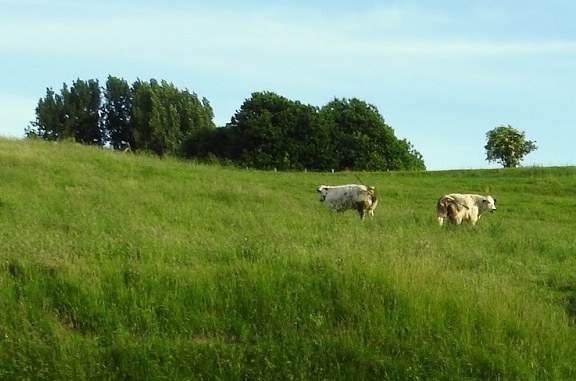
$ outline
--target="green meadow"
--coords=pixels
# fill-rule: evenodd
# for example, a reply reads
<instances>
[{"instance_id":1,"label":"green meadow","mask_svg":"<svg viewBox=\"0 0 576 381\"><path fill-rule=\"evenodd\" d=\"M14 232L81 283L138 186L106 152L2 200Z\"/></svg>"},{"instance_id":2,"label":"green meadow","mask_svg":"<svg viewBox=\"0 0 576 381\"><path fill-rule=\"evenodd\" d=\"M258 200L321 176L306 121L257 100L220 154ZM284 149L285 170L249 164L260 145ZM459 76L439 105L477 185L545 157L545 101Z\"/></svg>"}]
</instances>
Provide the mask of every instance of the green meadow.
<instances>
[{"instance_id":1,"label":"green meadow","mask_svg":"<svg viewBox=\"0 0 576 381\"><path fill-rule=\"evenodd\" d=\"M576 379L576 167L531 167L510 169L372 173L264 172L118 152L73 144L0 139L0 380L338 380L419 380L440 379L561 380ZM449 192L490 193L497 199L497 212L482 217L474 229L468 225L438 227L435 217L435 200ZM361 222L355 212L332 213L317 199L316 186L360 182L375 186L379 199L374 218Z\"/></svg>"}]
</instances>

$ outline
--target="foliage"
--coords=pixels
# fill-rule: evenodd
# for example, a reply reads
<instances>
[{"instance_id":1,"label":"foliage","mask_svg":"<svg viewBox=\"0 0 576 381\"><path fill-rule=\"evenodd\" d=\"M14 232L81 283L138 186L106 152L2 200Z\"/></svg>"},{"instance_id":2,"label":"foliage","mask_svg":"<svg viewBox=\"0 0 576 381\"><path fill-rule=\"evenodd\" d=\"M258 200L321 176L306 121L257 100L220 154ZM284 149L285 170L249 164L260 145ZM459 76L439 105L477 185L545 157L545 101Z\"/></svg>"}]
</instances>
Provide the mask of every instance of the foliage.
<instances>
[{"instance_id":1,"label":"foliage","mask_svg":"<svg viewBox=\"0 0 576 381\"><path fill-rule=\"evenodd\" d=\"M485 145L486 153L486 160L490 162L496 162L506 167L518 167L523 159L524 156L537 149L535 142L525 139L525 133L518 130L509 125L505 126L503 125L487 132L487 144Z\"/></svg>"},{"instance_id":2,"label":"foliage","mask_svg":"<svg viewBox=\"0 0 576 381\"><path fill-rule=\"evenodd\" d=\"M104 92L105 101L103 107L103 126L108 135L108 139L112 147L116 149L122 149L127 145L131 146L135 144L130 126L133 109L132 108L132 89L126 80L117 78L109 75Z\"/></svg>"},{"instance_id":3,"label":"foliage","mask_svg":"<svg viewBox=\"0 0 576 381\"><path fill-rule=\"evenodd\" d=\"M78 142L102 146L108 144L116 149L153 152L159 156L181 156L203 160L217 158L223 162L233 162L243 167L284 170L425 170L423 158L407 140L399 140L375 107L357 99L335 99L322 108L306 105L271 92L257 92L247 99L225 127L216 129L213 120L214 114L208 100L186 90L182 91L164 80L136 81L130 86L125 80L109 76L104 87L100 88L95 80L74 82L70 90L65 83L59 95L47 88L46 97L40 100L36 109L37 118L26 131L27 137L38 137L45 140L61 140L72 139Z\"/></svg>"},{"instance_id":4,"label":"foliage","mask_svg":"<svg viewBox=\"0 0 576 381\"><path fill-rule=\"evenodd\" d=\"M64 109L62 97L61 95L55 93L53 89L47 88L45 97L39 100L36 110L36 121L32 122L30 126L25 131L27 137L34 137L46 140L55 140L68 138L67 137L63 127L64 115Z\"/></svg>"},{"instance_id":5,"label":"foliage","mask_svg":"<svg viewBox=\"0 0 576 381\"><path fill-rule=\"evenodd\" d=\"M321 147L315 150L308 147L315 143L330 144L329 139L321 140L317 135L320 127L316 108L302 104L270 92L253 93L251 98L246 100L231 121L229 130L235 145L234 156L241 165L254 168L267 169L275 168L280 170L303 169L305 164L309 162L315 163L327 151Z\"/></svg>"},{"instance_id":6,"label":"foliage","mask_svg":"<svg viewBox=\"0 0 576 381\"><path fill-rule=\"evenodd\" d=\"M236 145L230 132L230 126L213 129L215 130L204 129L196 131L188 136L183 145L183 153L185 157L192 159L198 159L202 161L231 162L234 156L235 158L234 149Z\"/></svg>"},{"instance_id":7,"label":"foliage","mask_svg":"<svg viewBox=\"0 0 576 381\"><path fill-rule=\"evenodd\" d=\"M406 141L399 141L396 137L392 128L385 123L384 119L375 107L355 98L350 100L344 99L335 99L322 108L320 112L327 123L334 137L334 151L333 155L337 161L336 169L365 170L379 171L386 170L421 170L425 169L424 163L420 154Z\"/></svg>"},{"instance_id":8,"label":"foliage","mask_svg":"<svg viewBox=\"0 0 576 381\"><path fill-rule=\"evenodd\" d=\"M141 81L136 82L133 87L133 117L131 121L134 140L134 148L153 152L160 156L167 154L174 154L177 150L181 142L180 129L180 117L175 105L178 98L178 90L173 85L163 82L160 84L153 80L148 83Z\"/></svg>"},{"instance_id":9,"label":"foliage","mask_svg":"<svg viewBox=\"0 0 576 381\"><path fill-rule=\"evenodd\" d=\"M40 100L36 109L36 119L26 131L26 135L30 137L39 137L46 140L61 140L72 139L78 142L88 144L103 144L105 140L102 128L99 123L99 117L101 98L100 88L97 80L82 81L78 78L69 89L64 83L60 94L56 94L50 87L46 91L46 96Z\"/></svg>"},{"instance_id":10,"label":"foliage","mask_svg":"<svg viewBox=\"0 0 576 381\"><path fill-rule=\"evenodd\" d=\"M63 88L63 101L66 112L66 122L69 126L67 129L73 132L73 135L76 141L85 144L103 145L105 141L105 137L103 129L100 123L101 89L97 80L92 80L84 81L79 79L70 87L70 91L65 91L66 87Z\"/></svg>"},{"instance_id":11,"label":"foliage","mask_svg":"<svg viewBox=\"0 0 576 381\"><path fill-rule=\"evenodd\" d=\"M423 159L406 140L401 141L396 138L392 129L387 125L375 107L357 99L336 99L320 109L291 100L270 92L253 93L251 98L246 101L232 119L228 130L234 143L233 159L237 160L243 166L262 169L276 168L281 170L298 169L323 170L394 170L407 169L414 170L425 169Z\"/></svg>"},{"instance_id":12,"label":"foliage","mask_svg":"<svg viewBox=\"0 0 576 381\"><path fill-rule=\"evenodd\" d=\"M355 173L278 173L202 165L149 155L120 155L111 150L26 140L0 140L0 295L0 379L69 380L96 379L392 379L403 380L434 379L575 380L576 259L572 254L575 222L565 208L574 207L575 168L531 168L466 171L361 173L362 178L381 192L375 219L360 223L355 213L332 214L317 201L314 188L320 183L345 183L355 180ZM439 229L434 218L435 200L446 191L446 184L480 193L488 186L499 201L497 214L483 217L476 227Z\"/></svg>"},{"instance_id":13,"label":"foliage","mask_svg":"<svg viewBox=\"0 0 576 381\"><path fill-rule=\"evenodd\" d=\"M139 79L131 86L123 79L109 76L103 89L99 87L97 80L82 81L76 80L70 88L64 83L60 94L56 94L52 89L47 89L45 98L40 100L36 109L36 119L26 131L27 137L38 137L45 140L62 140L71 139L82 143L102 146L108 143L115 149L122 149L127 146L134 150L140 150L153 152L160 156L181 154L184 142L197 132L214 129L213 112L208 101L204 97L201 101L197 95L186 90L182 91L166 81L159 82L153 79L148 82ZM104 94L104 103L102 103L102 90Z\"/></svg>"}]
</instances>

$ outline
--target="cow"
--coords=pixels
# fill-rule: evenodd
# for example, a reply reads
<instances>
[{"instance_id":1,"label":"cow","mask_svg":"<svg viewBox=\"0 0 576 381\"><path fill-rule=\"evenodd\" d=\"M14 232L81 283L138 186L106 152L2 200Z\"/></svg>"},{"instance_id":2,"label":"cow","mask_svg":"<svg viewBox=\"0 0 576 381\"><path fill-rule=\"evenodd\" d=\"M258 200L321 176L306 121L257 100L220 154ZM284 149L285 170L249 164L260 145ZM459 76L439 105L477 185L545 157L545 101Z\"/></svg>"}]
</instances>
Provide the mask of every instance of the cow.
<instances>
[{"instance_id":1,"label":"cow","mask_svg":"<svg viewBox=\"0 0 576 381\"><path fill-rule=\"evenodd\" d=\"M469 221L474 226L484 212L494 212L496 209L496 200L491 196L486 196L475 194L464 194L454 193L442 196L437 202L436 210L438 223L442 226L445 219L454 224L459 225L464 221Z\"/></svg>"},{"instance_id":2,"label":"cow","mask_svg":"<svg viewBox=\"0 0 576 381\"><path fill-rule=\"evenodd\" d=\"M324 202L329 209L338 212L342 212L348 210L357 210L361 220L365 219L366 215L374 217L374 210L377 206L378 200L376 196L374 187L370 186L355 184L348 184L336 186L320 185L317 189L320 202Z\"/></svg>"}]
</instances>

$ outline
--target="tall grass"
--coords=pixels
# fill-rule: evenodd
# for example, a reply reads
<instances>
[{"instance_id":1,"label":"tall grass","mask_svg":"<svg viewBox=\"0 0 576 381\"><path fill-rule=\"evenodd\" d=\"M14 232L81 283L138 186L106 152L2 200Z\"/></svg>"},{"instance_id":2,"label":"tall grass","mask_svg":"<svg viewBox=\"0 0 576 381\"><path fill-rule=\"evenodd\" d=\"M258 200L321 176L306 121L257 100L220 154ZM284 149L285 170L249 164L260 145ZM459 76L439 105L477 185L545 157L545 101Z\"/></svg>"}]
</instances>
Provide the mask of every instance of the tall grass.
<instances>
[{"instance_id":1,"label":"tall grass","mask_svg":"<svg viewBox=\"0 0 576 381\"><path fill-rule=\"evenodd\" d=\"M361 223L355 213L332 214L316 200L316 185L356 182L356 174L260 172L124 154L70 144L0 140L0 325L0 379L340 379L568 379L576 377L575 329L576 303L574 192L576 168L523 168L508 170L360 173L364 182L375 185L380 199L375 218ZM481 218L476 227L437 227L433 207L439 195L454 191L492 193L498 200L498 212Z\"/></svg>"}]
</instances>

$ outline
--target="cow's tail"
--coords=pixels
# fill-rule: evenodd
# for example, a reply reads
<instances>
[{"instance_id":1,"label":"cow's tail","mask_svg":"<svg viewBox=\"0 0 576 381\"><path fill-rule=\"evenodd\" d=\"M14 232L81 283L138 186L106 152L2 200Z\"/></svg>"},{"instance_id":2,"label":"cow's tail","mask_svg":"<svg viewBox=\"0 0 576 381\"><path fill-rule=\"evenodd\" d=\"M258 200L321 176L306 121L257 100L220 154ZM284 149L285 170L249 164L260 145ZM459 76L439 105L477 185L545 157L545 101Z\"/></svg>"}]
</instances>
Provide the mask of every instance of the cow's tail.
<instances>
[{"instance_id":1,"label":"cow's tail","mask_svg":"<svg viewBox=\"0 0 576 381\"><path fill-rule=\"evenodd\" d=\"M375 193L375 187L373 186L366 185L358 175L358 174L354 173L355 177L357 178L361 185L365 186L367 190L367 193L373 202L375 202L377 201L377 197Z\"/></svg>"},{"instance_id":2,"label":"cow's tail","mask_svg":"<svg viewBox=\"0 0 576 381\"><path fill-rule=\"evenodd\" d=\"M469 206L461 202L455 198L448 196L443 196L438 200L437 205L437 209L440 213L440 210L445 210L447 209L449 205L457 205L463 207L461 208L469 209Z\"/></svg>"},{"instance_id":3,"label":"cow's tail","mask_svg":"<svg viewBox=\"0 0 576 381\"><path fill-rule=\"evenodd\" d=\"M366 185L358 175L359 174L354 173L355 177L359 180L360 184L364 185L365 187Z\"/></svg>"}]
</instances>

